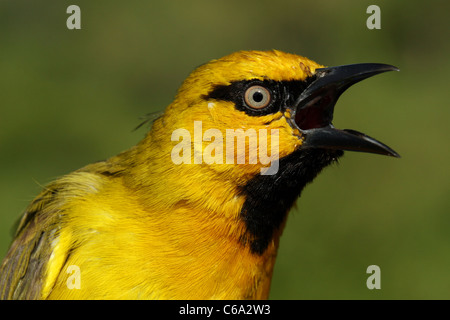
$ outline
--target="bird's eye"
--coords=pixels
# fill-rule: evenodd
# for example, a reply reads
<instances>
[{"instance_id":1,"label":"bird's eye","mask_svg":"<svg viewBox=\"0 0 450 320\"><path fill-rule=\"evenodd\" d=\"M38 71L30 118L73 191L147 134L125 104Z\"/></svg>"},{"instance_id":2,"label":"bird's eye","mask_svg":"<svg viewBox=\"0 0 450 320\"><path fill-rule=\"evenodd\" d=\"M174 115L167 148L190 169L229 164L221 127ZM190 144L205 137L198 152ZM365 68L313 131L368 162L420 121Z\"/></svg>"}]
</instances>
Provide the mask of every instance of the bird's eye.
<instances>
[{"instance_id":1,"label":"bird's eye","mask_svg":"<svg viewBox=\"0 0 450 320\"><path fill-rule=\"evenodd\" d=\"M271 95L268 89L258 85L255 85L250 87L245 91L244 100L245 98L245 103L250 107L256 109L261 109L265 107L270 103L271 99Z\"/></svg>"}]
</instances>

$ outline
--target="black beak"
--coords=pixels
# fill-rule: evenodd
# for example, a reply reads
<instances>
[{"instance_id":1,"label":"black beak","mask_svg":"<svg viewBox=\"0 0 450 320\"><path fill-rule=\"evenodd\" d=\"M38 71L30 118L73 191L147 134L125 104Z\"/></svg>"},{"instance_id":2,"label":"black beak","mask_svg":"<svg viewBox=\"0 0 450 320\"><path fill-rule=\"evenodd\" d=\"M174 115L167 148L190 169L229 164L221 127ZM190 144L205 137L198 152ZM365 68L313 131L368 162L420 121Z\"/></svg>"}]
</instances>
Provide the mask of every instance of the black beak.
<instances>
[{"instance_id":1,"label":"black beak","mask_svg":"<svg viewBox=\"0 0 450 320\"><path fill-rule=\"evenodd\" d=\"M318 69L317 68L311 83L301 94L296 101L291 119L292 119L292 125L301 131L304 138L302 148L317 148L334 149L356 151L373 153L399 157L395 151L382 143L362 133L352 130L347 129L343 130L336 129L331 123L333 116L334 107L340 95L347 89L354 84L362 80L380 73L391 71L399 71L399 69L391 65L370 63L365 63Z\"/></svg>"}]
</instances>

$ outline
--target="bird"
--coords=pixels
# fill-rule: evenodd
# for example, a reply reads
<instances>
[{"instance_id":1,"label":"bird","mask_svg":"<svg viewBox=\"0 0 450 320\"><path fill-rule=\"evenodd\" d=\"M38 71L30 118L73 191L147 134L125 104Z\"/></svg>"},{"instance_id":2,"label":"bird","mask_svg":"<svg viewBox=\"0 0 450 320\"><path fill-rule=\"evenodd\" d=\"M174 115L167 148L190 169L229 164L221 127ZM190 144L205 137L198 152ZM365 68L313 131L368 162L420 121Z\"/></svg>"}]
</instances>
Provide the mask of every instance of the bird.
<instances>
[{"instance_id":1,"label":"bird","mask_svg":"<svg viewBox=\"0 0 450 320\"><path fill-rule=\"evenodd\" d=\"M58 178L44 187L24 211L14 237L0 268L0 299L86 299L90 300L127 299L173 299L177 300L206 299L268 299L273 271L282 233L289 213L304 188L326 167L338 161L347 150L400 157L393 149L375 139L355 130L335 128L332 123L335 106L340 95L355 83L378 74L399 69L391 65L378 63L362 63L327 67L302 56L277 50L247 50L232 53L199 66L183 81L173 100L159 116L153 120L147 133L135 146L103 161L93 163Z\"/></svg>"}]
</instances>

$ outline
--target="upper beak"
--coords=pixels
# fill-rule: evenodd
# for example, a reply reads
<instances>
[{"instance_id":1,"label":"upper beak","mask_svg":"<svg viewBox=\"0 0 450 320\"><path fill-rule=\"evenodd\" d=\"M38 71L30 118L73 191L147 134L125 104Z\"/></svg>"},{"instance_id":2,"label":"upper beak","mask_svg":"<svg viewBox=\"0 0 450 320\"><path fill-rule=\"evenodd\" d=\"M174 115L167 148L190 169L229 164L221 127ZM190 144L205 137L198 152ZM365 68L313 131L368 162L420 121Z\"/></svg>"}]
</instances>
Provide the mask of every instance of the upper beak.
<instances>
[{"instance_id":1,"label":"upper beak","mask_svg":"<svg viewBox=\"0 0 450 320\"><path fill-rule=\"evenodd\" d=\"M311 83L301 94L296 101L293 110L292 125L301 131L304 138L302 148L316 148L335 149L367 152L399 157L398 153L382 143L362 133L352 130L347 129L343 130L336 129L331 123L333 116L334 107L340 95L347 89L354 84L362 80L380 73L391 71L398 71L400 70L392 65L369 63L342 66L316 69L314 79Z\"/></svg>"}]
</instances>

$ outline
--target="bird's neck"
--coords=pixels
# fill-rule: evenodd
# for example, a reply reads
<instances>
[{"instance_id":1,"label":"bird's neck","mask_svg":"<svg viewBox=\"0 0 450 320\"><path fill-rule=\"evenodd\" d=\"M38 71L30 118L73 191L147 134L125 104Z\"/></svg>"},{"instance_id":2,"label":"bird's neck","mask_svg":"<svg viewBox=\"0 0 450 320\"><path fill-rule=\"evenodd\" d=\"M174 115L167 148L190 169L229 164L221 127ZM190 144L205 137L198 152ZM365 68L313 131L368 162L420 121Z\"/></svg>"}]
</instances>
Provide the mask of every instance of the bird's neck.
<instances>
[{"instance_id":1,"label":"bird's neck","mask_svg":"<svg viewBox=\"0 0 450 320\"><path fill-rule=\"evenodd\" d=\"M288 212L300 195L304 187L315 178L322 169L337 160L344 153L339 150L309 149L297 151L279 160L279 168L275 175L255 175L247 179L235 181L222 173L212 170L205 164L185 164L175 165L171 159L171 145L159 139L162 135L157 134L159 128L157 126L140 144L131 151L135 154L126 159L135 159L134 165L129 166L133 169L129 181L130 185L143 195L140 196L144 205L150 208L156 203L164 205L168 210L181 205L188 206L196 210L201 214L205 214L204 219L210 220L214 218L218 219L226 229L228 224L239 224L236 230L240 230L242 234L237 234L239 241L250 247L252 252L256 254L263 254L270 242L280 235Z\"/></svg>"},{"instance_id":2,"label":"bird's neck","mask_svg":"<svg viewBox=\"0 0 450 320\"><path fill-rule=\"evenodd\" d=\"M232 181L209 169L207 165L175 165L170 158L170 151L163 142L153 139L150 133L141 143L123 154L109 160L117 163L128 161L127 165L117 166L127 168L128 172L123 175L123 183L135 196L150 219L164 225L165 231L171 238L167 242L172 242L175 237L179 247L187 250L185 255L193 255L207 260L212 269L207 272L214 274L214 270L224 270L233 266L238 270L248 270L239 275L229 273L229 277L238 276L246 284L238 295L249 298L267 297L279 242L288 212L303 189L323 168L337 159L343 152L331 152L317 149L298 151L280 160L278 172L274 175L257 175L245 181Z\"/></svg>"}]
</instances>

